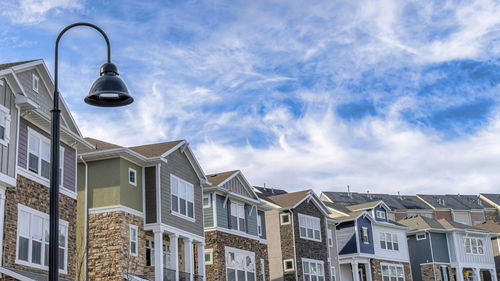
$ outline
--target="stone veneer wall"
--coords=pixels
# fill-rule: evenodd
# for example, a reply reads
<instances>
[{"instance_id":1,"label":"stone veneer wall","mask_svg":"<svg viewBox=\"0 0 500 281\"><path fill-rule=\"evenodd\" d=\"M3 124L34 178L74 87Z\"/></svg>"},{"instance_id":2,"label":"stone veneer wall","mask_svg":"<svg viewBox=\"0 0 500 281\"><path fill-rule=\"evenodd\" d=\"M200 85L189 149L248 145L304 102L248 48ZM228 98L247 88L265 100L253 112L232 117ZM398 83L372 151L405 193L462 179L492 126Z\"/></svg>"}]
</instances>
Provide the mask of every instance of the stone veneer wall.
<instances>
[{"instance_id":1,"label":"stone veneer wall","mask_svg":"<svg viewBox=\"0 0 500 281\"><path fill-rule=\"evenodd\" d=\"M370 259L370 263L372 278L373 281L383 281L382 274L381 263L396 264L403 265L404 267L405 281L412 281L412 276L411 271L410 264L405 262L401 262L386 260L374 259ZM424 279L422 280L426 280L428 279Z\"/></svg>"},{"instance_id":2,"label":"stone veneer wall","mask_svg":"<svg viewBox=\"0 0 500 281\"><path fill-rule=\"evenodd\" d=\"M205 249L213 249L213 264L206 266L206 281L219 280L226 280L225 259L225 248L226 246L252 252L255 252L256 279L258 281L262 281L262 276L260 258L264 259L266 280L269 280L269 270L267 250L267 244L262 244L257 240L243 237L219 231L209 231L205 233Z\"/></svg>"},{"instance_id":3,"label":"stone veneer wall","mask_svg":"<svg viewBox=\"0 0 500 281\"><path fill-rule=\"evenodd\" d=\"M145 255L146 251L145 238L145 233L143 229L143 218L120 211L89 214L88 229L88 279L99 281L123 280L123 275L128 273L143 276L151 274L150 269L146 268L146 260ZM137 257L129 255L129 225L132 224L138 227L138 253Z\"/></svg>"},{"instance_id":4,"label":"stone veneer wall","mask_svg":"<svg viewBox=\"0 0 500 281\"><path fill-rule=\"evenodd\" d=\"M448 268L449 276L449 280L451 281L455 281L456 271L455 269L448 265L444 264L423 264L419 267L421 268L421 272L422 280L425 281L442 281L441 266L447 266ZM434 276L433 267L434 266L436 276L436 280L434 280Z\"/></svg>"},{"instance_id":5,"label":"stone veneer wall","mask_svg":"<svg viewBox=\"0 0 500 281\"><path fill-rule=\"evenodd\" d=\"M294 246L295 248L294 240L294 236L292 226L293 217L290 212L284 212L290 214L290 224L281 225L281 212L279 217L280 221L280 239L281 243L282 259L281 265L284 269L284 260L292 259L295 267L296 267L297 263L295 259L295 253ZM296 273L297 267L292 271L284 271L283 273L284 281L296 281Z\"/></svg>"},{"instance_id":6,"label":"stone veneer wall","mask_svg":"<svg viewBox=\"0 0 500 281\"><path fill-rule=\"evenodd\" d=\"M47 214L49 214L50 206L49 197L49 188L38 183L18 175L16 187L7 188L6 195L4 225L3 250L3 255L2 266L40 273L47 275L49 271L26 266L15 264L16 254L18 211L17 207L18 203ZM75 279L75 273L76 234L76 212L77 214L76 200L65 195L59 194L59 199L60 219L67 221L69 225L68 234L68 246L67 275L60 274L61 278ZM1 280L14 280L2 274Z\"/></svg>"}]
</instances>

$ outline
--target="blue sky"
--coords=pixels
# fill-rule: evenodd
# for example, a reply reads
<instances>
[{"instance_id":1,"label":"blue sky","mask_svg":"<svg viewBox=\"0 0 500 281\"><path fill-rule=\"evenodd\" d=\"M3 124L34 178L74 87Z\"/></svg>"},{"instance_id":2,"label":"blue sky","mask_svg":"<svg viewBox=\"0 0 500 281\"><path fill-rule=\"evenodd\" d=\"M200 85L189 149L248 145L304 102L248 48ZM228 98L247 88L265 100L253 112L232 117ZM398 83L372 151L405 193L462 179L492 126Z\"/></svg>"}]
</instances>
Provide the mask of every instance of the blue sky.
<instances>
[{"instance_id":1,"label":"blue sky","mask_svg":"<svg viewBox=\"0 0 500 281\"><path fill-rule=\"evenodd\" d=\"M94 31L81 28L67 33L61 42L61 90L84 135L124 145L133 145L178 139L188 139L206 173L240 168L251 183L289 189L344 190L348 184L357 192L447 193L498 192L500 185L500 17L500 3L493 1L305 1L111 1L57 0L6 0L0 16L0 63L41 58L53 69L53 44L60 30L73 22L88 21L97 24L108 33L112 46L112 57L137 102L123 109L99 109L87 106L82 101L105 58L105 46L101 37Z\"/></svg>"}]
</instances>

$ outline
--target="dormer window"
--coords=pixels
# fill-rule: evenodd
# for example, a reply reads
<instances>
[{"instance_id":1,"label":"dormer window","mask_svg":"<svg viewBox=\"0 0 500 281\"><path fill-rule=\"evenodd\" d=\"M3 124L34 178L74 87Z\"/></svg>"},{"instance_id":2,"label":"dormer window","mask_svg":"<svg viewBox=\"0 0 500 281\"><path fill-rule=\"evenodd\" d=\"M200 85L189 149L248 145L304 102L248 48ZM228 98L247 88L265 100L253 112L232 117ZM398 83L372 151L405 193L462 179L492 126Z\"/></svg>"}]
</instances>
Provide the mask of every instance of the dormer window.
<instances>
[{"instance_id":1,"label":"dormer window","mask_svg":"<svg viewBox=\"0 0 500 281\"><path fill-rule=\"evenodd\" d=\"M39 93L39 77L35 74L33 74L32 84L32 88L34 92Z\"/></svg>"},{"instance_id":2,"label":"dormer window","mask_svg":"<svg viewBox=\"0 0 500 281\"><path fill-rule=\"evenodd\" d=\"M385 212L380 210L377 210L376 213L376 217L381 219L385 219L386 217Z\"/></svg>"}]
</instances>

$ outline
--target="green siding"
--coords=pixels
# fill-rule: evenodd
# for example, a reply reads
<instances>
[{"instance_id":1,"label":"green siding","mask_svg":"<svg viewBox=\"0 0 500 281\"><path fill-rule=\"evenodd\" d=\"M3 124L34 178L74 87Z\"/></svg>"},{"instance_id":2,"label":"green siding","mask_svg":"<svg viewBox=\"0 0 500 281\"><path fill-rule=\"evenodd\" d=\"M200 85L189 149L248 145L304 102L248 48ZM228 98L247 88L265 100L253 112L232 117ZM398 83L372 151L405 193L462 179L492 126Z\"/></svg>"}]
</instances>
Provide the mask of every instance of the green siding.
<instances>
[{"instance_id":1,"label":"green siding","mask_svg":"<svg viewBox=\"0 0 500 281\"><path fill-rule=\"evenodd\" d=\"M157 221L156 212L156 167L146 167L145 170L145 200L146 204L145 209L146 223L154 223Z\"/></svg>"},{"instance_id":2,"label":"green siding","mask_svg":"<svg viewBox=\"0 0 500 281\"><path fill-rule=\"evenodd\" d=\"M212 193L208 194L204 194L209 196L210 203L211 201L210 207L205 207L204 210L204 226L207 227L213 227L214 225L213 207L214 207L212 203L212 199L214 195L215 194Z\"/></svg>"},{"instance_id":3,"label":"green siding","mask_svg":"<svg viewBox=\"0 0 500 281\"><path fill-rule=\"evenodd\" d=\"M227 228L229 228L228 221L228 212L226 207L225 209L223 205L225 200L224 196L216 195L216 210L217 222L217 226Z\"/></svg>"},{"instance_id":4,"label":"green siding","mask_svg":"<svg viewBox=\"0 0 500 281\"><path fill-rule=\"evenodd\" d=\"M250 205L245 204L245 206L247 217L247 227L248 225L247 231L249 234L257 236L257 210Z\"/></svg>"},{"instance_id":5,"label":"green siding","mask_svg":"<svg viewBox=\"0 0 500 281\"><path fill-rule=\"evenodd\" d=\"M120 196L120 201L121 205L131 208L140 212L143 212L142 205L142 167L139 166L122 158L120 158ZM136 186L129 183L129 168L135 169L136 173Z\"/></svg>"},{"instance_id":6,"label":"green siding","mask_svg":"<svg viewBox=\"0 0 500 281\"><path fill-rule=\"evenodd\" d=\"M92 208L116 205L120 205L120 161L119 157L114 159L107 159L105 160L88 162L88 186L89 190L88 203L88 208Z\"/></svg>"}]
</instances>

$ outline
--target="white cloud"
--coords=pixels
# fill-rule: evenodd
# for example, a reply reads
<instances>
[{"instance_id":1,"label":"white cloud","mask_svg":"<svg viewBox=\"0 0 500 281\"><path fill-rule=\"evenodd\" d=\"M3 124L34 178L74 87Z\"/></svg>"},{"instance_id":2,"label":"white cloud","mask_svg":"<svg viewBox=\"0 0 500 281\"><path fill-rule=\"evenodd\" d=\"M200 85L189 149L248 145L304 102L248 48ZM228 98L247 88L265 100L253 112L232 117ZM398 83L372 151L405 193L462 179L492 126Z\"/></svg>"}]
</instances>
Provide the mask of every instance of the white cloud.
<instances>
[{"instance_id":1,"label":"white cloud","mask_svg":"<svg viewBox=\"0 0 500 281\"><path fill-rule=\"evenodd\" d=\"M1 15L9 18L13 23L28 24L35 24L45 20L48 13L61 14L63 10L80 9L83 7L81 0L7 0L2 2L3 5Z\"/></svg>"}]
</instances>

